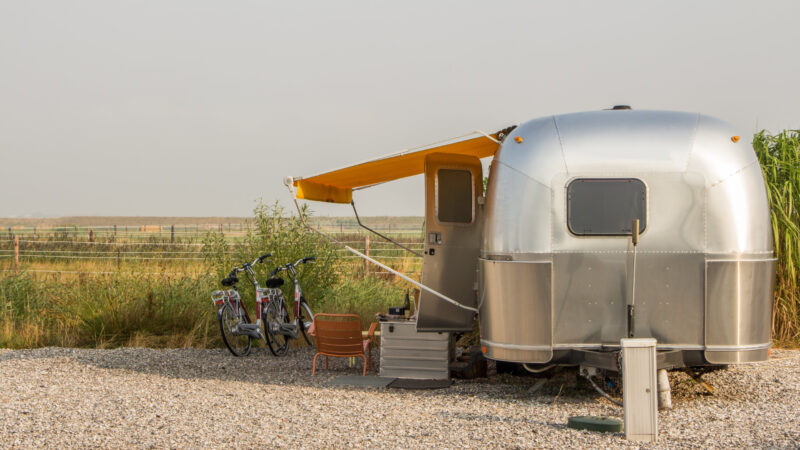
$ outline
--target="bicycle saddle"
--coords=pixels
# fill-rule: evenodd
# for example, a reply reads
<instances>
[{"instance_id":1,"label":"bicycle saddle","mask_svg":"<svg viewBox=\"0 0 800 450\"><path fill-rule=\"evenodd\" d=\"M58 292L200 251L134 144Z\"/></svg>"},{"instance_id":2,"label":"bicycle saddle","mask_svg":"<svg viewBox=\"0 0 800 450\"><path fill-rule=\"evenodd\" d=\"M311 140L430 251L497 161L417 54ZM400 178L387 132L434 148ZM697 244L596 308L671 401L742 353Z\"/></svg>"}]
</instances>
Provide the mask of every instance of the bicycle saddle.
<instances>
[{"instance_id":1,"label":"bicycle saddle","mask_svg":"<svg viewBox=\"0 0 800 450\"><path fill-rule=\"evenodd\" d=\"M266 286L269 288L277 288L283 285L284 283L284 279L282 278L271 278L266 281Z\"/></svg>"},{"instance_id":2,"label":"bicycle saddle","mask_svg":"<svg viewBox=\"0 0 800 450\"><path fill-rule=\"evenodd\" d=\"M229 287L235 285L239 281L238 277L234 276L230 276L232 277L227 277L222 280L221 283L224 286Z\"/></svg>"}]
</instances>

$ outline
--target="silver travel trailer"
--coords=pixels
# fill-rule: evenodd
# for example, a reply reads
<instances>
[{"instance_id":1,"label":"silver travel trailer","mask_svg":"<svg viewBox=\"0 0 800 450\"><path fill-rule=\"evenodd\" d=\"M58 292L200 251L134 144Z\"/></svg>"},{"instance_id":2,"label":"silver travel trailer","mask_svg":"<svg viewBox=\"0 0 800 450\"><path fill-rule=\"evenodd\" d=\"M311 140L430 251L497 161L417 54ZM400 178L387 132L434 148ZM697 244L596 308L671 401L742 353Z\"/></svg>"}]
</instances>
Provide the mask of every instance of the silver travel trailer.
<instances>
[{"instance_id":1,"label":"silver travel trailer","mask_svg":"<svg viewBox=\"0 0 800 450\"><path fill-rule=\"evenodd\" d=\"M468 332L478 314L482 349L489 359L525 363L532 370L538 365L558 363L578 364L616 370L620 339L631 336L657 339L659 368L725 364L765 360L769 350L775 265L766 189L756 155L747 140L740 140L732 126L715 118L693 113L615 109L544 117L492 134L485 134L400 153L315 176L286 179L299 199L352 203L352 190L424 172L426 190L425 247L417 327L419 331ZM493 156L485 194L480 158Z\"/></svg>"}]
</instances>

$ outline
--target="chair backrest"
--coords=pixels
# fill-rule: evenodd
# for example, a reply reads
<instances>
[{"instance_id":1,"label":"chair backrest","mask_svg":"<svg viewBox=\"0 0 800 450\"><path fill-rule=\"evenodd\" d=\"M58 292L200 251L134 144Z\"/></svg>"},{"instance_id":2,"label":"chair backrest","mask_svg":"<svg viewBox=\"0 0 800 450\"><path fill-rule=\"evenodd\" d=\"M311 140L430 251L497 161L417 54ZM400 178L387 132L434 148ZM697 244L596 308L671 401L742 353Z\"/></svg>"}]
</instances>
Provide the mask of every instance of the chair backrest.
<instances>
[{"instance_id":1,"label":"chair backrest","mask_svg":"<svg viewBox=\"0 0 800 450\"><path fill-rule=\"evenodd\" d=\"M314 316L314 323L317 348L319 352L331 355L341 355L348 356L358 354L363 354L363 341L361 327L361 320L359 316L354 314L332 314L320 313Z\"/></svg>"}]
</instances>

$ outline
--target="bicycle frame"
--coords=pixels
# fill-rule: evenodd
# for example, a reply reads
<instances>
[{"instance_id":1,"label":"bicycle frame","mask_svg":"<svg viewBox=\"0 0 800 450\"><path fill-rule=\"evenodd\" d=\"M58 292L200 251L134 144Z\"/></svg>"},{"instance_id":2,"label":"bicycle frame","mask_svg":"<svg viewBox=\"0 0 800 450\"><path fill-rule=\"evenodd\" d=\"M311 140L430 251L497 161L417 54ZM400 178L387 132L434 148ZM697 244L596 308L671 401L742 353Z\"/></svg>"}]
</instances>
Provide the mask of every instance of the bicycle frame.
<instances>
[{"instance_id":1,"label":"bicycle frame","mask_svg":"<svg viewBox=\"0 0 800 450\"><path fill-rule=\"evenodd\" d=\"M278 331L288 337L294 339L299 339L299 325L298 323L299 317L297 313L298 309L295 307L295 316L292 322L286 324ZM279 288L266 288L265 290L270 290L274 292L266 293L265 297L267 302L277 302L281 309L282 310L287 310L286 300L282 292Z\"/></svg>"},{"instance_id":2,"label":"bicycle frame","mask_svg":"<svg viewBox=\"0 0 800 450\"><path fill-rule=\"evenodd\" d=\"M263 293L264 289L260 287L255 274L252 268L252 264L245 264L244 267L254 287L256 295L256 308L257 318L255 323L261 330L264 307L264 301L265 297L269 301L268 297ZM246 308L243 303L241 305L249 322L253 323L248 314Z\"/></svg>"},{"instance_id":3,"label":"bicycle frame","mask_svg":"<svg viewBox=\"0 0 800 450\"><path fill-rule=\"evenodd\" d=\"M300 313L300 308L301 302L305 301L299 281L297 277L296 271L294 266L290 266L288 269L294 285L294 310L295 324L297 323Z\"/></svg>"},{"instance_id":4,"label":"bicycle frame","mask_svg":"<svg viewBox=\"0 0 800 450\"><path fill-rule=\"evenodd\" d=\"M264 307L264 300L269 301L268 297L258 283L256 276L252 268L252 266L261 262L270 255L263 255L250 263L245 263L240 267L236 267L230 272L229 277L241 272L247 272L249 278L254 287L256 294L256 311L257 317L255 324L258 328L258 334L261 335L261 340L265 339L261 330ZM224 290L219 290L212 292L212 302L219 308L218 311L221 311L225 303L230 303L236 313L242 310L248 323L254 324L234 282L230 289Z\"/></svg>"},{"instance_id":5,"label":"bicycle frame","mask_svg":"<svg viewBox=\"0 0 800 450\"><path fill-rule=\"evenodd\" d=\"M303 264L309 261L312 261L316 258L302 258L293 264L288 263L275 269L270 275L270 278L282 271L288 272L294 286L294 305L293 310L294 314L294 318L284 331L286 335L294 339L299 339L300 323L300 309L305 300L297 273L296 266ZM281 294L280 297L284 303L283 308L287 307L285 298Z\"/></svg>"}]
</instances>

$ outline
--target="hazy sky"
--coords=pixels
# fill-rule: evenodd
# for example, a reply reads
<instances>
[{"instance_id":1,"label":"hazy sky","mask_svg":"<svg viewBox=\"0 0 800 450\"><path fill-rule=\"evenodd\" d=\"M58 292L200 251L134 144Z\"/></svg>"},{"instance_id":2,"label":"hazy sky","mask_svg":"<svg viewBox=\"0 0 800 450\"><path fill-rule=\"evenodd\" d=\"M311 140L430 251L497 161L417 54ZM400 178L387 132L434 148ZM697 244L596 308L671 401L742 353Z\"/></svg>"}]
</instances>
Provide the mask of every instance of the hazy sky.
<instances>
[{"instance_id":1,"label":"hazy sky","mask_svg":"<svg viewBox=\"0 0 800 450\"><path fill-rule=\"evenodd\" d=\"M800 128L799 2L602 1L497 2L371 1L268 2L196 1L0 1L0 216L51 215L160 215L171 216L250 215L256 199L289 201L282 179L287 175L306 175L481 129L490 132L543 115L605 108L620 102L641 109L700 111L734 123L747 138L758 129ZM363 215L422 215L421 176L356 193L355 198ZM346 215L348 206L311 205L323 214Z\"/></svg>"}]
</instances>

